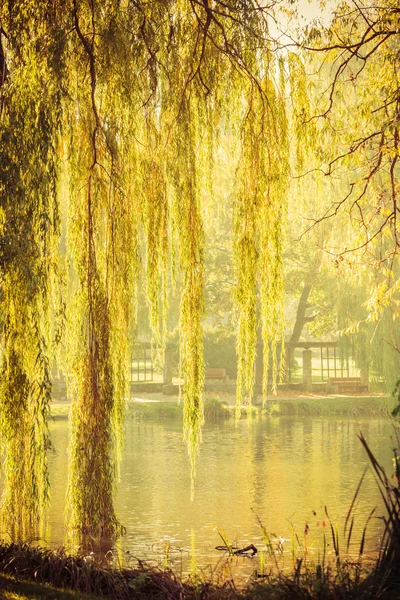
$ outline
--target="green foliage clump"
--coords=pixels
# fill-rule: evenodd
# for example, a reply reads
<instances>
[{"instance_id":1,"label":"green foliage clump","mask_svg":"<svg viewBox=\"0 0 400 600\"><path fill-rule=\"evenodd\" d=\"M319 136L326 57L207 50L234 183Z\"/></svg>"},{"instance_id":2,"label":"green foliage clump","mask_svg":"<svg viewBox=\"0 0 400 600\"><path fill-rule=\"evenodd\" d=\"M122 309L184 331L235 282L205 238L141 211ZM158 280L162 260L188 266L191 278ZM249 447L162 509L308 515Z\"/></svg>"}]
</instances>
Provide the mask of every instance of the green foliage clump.
<instances>
[{"instance_id":1,"label":"green foliage clump","mask_svg":"<svg viewBox=\"0 0 400 600\"><path fill-rule=\"evenodd\" d=\"M264 66L258 58L257 64L262 73L260 89L256 90L251 87L248 91L246 113L241 132L242 154L237 173L238 189L234 206L234 252L237 283L236 294L238 330L237 341L238 368L237 373L237 417L245 394L250 405L253 392L257 334L257 283L259 290L261 333L264 344L263 394L266 398L270 357L267 349L272 341L272 355L273 389L276 385L275 375L277 371L276 345L283 335L283 294L282 243L286 210L286 189L288 173L288 135L284 96L282 64L275 64L273 57L266 51ZM278 86L274 80L271 70L272 65L282 74Z\"/></svg>"},{"instance_id":2,"label":"green foliage clump","mask_svg":"<svg viewBox=\"0 0 400 600\"><path fill-rule=\"evenodd\" d=\"M205 418L206 422L214 421L223 418L228 418L231 416L231 412L229 409L227 404L218 397L206 397L204 404L204 410Z\"/></svg>"},{"instance_id":3,"label":"green foliage clump","mask_svg":"<svg viewBox=\"0 0 400 600\"><path fill-rule=\"evenodd\" d=\"M48 501L49 493L46 453L50 443L47 426L51 386L49 365L53 351L50 318L57 302L57 240L59 228L59 217L56 184L59 164L57 148L61 118L61 91L58 84L62 66L55 60L64 43L57 37L58 27L51 3L44 2L34 8L18 3L8 3L0 8L2 68L0 90L0 245L1 323L3 341L0 380L0 429L4 454L4 484L2 511L8 522L21 533L28 526L36 525ZM3 26L8 28L5 52Z\"/></svg>"}]
</instances>

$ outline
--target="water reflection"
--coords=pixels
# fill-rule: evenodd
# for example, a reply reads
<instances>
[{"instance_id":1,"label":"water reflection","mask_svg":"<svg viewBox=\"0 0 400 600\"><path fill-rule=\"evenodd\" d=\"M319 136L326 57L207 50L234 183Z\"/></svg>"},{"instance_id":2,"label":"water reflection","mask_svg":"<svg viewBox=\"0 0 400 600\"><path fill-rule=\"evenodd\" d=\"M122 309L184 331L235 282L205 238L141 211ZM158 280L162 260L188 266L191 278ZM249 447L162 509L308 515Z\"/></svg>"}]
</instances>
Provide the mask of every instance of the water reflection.
<instances>
[{"instance_id":1,"label":"water reflection","mask_svg":"<svg viewBox=\"0 0 400 600\"><path fill-rule=\"evenodd\" d=\"M190 502L190 475L187 451L182 439L181 422L142 422L127 418L126 440L117 499L118 515L127 529L126 535L110 548L121 562L128 563L136 557L160 564L164 562L166 543L169 543L168 560L186 573L221 560L215 548L220 542L215 527L223 528L230 541L240 547L253 543L261 548L264 542L253 509L269 533L283 540L285 551L290 552L291 522L302 540L305 523L309 525L308 544L320 545L324 533L330 535L324 508L326 504L333 523L338 521L341 529L358 482L368 461L356 433L361 429L377 458L391 472L391 426L383 419L358 420L335 418L301 418L288 416L240 422L236 429L230 421L205 426L203 443L198 461L195 498ZM49 519L48 543L54 546L70 543L65 536L64 517L67 476L67 457L68 425L66 421L56 421L51 426L54 451L50 454L50 471L52 498ZM377 515L383 514L384 510L373 478L370 473L365 479L356 507L353 536L355 552L368 514L373 506L378 505ZM367 546L370 551L377 548L382 523L375 518L370 524ZM231 568L254 569L247 559L237 558Z\"/></svg>"}]
</instances>

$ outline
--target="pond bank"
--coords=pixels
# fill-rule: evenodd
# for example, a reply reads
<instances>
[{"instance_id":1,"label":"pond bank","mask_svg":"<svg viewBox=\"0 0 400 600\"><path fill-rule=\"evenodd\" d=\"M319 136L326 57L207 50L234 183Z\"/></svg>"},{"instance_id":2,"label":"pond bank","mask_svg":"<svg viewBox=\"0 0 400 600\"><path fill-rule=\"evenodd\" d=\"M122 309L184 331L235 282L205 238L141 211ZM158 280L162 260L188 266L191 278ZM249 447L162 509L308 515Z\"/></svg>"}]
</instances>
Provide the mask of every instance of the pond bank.
<instances>
[{"instance_id":1,"label":"pond bank","mask_svg":"<svg viewBox=\"0 0 400 600\"><path fill-rule=\"evenodd\" d=\"M37 600L41 599L54 600L92 600L98 596L89 595L70 590L56 588L47 584L41 584L31 581L23 581L14 578L8 575L4 575L0 574L0 598L7 600Z\"/></svg>"},{"instance_id":2,"label":"pond bank","mask_svg":"<svg viewBox=\"0 0 400 600\"><path fill-rule=\"evenodd\" d=\"M247 417L249 413L253 416L337 416L364 417L389 416L396 404L396 400L389 396L380 394L370 394L349 396L339 395L322 396L314 394L282 395L272 396L267 399L263 406L260 399L250 407L243 405L241 411L241 417ZM127 403L128 409L128 415L134 418L163 420L174 419L182 419L183 404L178 397L171 397L167 400L162 394L154 393L143 393L135 397L130 398ZM205 415L206 421L211 421L221 418L235 418L235 397L231 395L215 394L205 394ZM70 410L70 401L53 400L51 404L51 417L56 419L67 418Z\"/></svg>"},{"instance_id":3,"label":"pond bank","mask_svg":"<svg viewBox=\"0 0 400 600\"><path fill-rule=\"evenodd\" d=\"M144 568L115 570L102 568L91 556L68 556L62 551L46 551L23 544L0 544L0 597L9 600L21 600L41 598L65 600L88 600L101 597L117 600L230 600L271 599L277 600L304 599L335 600L339 598L368 600L374 598L390 600L399 598L400 588L395 565L386 571L386 579L384 583L377 567L368 574L362 571L357 562L324 566L319 564L304 568L300 559L290 575L279 573L260 576L256 572L244 589L237 589L233 580L228 578L222 583L208 581L200 574L183 581L169 570L148 569Z\"/></svg>"}]
</instances>

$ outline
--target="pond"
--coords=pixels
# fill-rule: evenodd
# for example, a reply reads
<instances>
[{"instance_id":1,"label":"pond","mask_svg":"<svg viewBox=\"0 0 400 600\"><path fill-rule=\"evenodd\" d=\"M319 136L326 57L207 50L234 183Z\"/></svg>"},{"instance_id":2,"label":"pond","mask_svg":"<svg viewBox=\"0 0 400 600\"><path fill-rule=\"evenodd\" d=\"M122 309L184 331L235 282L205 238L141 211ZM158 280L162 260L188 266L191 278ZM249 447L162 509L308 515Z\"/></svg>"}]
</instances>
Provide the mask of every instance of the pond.
<instances>
[{"instance_id":1,"label":"pond","mask_svg":"<svg viewBox=\"0 0 400 600\"><path fill-rule=\"evenodd\" d=\"M299 543L303 545L305 524L308 524L307 545L310 553L321 554L325 533L328 554L333 552L330 526L324 510L326 505L333 527L337 524L343 547L343 525L354 494L368 460L356 433L361 430L381 463L391 473L392 441L392 426L385 418L356 419L342 418L277 416L241 421L236 428L231 420L205 425L203 433L203 443L198 457L194 500L190 496L190 478L187 451L182 439L182 426L180 421L144 422L128 416L126 426L126 438L117 497L117 512L127 531L112 550L118 561L129 565L137 557L153 564L169 564L184 575L194 569L215 569L225 555L214 548L222 543L217 528L223 530L229 541L239 547L254 544L259 548L265 547L259 520L271 536L285 568L291 565L292 532L297 534ZM68 423L63 419L50 424L54 448L50 455L50 469L52 496L47 537L47 543L54 547L66 544L64 525L65 496L67 479L67 457ZM373 507L377 506L376 516L385 514L372 473L367 473L357 501L350 553L356 554L368 515ZM366 548L370 554L378 551L382 522L374 517L368 527ZM257 556L253 561L238 557L229 568L247 577L258 565Z\"/></svg>"}]
</instances>

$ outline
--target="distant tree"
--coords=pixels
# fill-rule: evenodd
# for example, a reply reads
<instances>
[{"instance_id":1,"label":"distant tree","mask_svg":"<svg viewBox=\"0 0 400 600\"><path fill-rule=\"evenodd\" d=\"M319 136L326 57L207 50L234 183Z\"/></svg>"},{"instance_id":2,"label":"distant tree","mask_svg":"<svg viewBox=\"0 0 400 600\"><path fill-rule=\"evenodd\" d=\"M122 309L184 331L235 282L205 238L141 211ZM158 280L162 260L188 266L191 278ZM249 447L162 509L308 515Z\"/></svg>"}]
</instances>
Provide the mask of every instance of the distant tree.
<instances>
[{"instance_id":1,"label":"distant tree","mask_svg":"<svg viewBox=\"0 0 400 600\"><path fill-rule=\"evenodd\" d=\"M324 326L336 325L336 330L354 341L359 360L375 371L392 378L397 361L392 348L396 343L395 328L386 327L388 320L396 320L399 292L398 262L399 164L400 91L399 86L399 8L397 2L389 0L377 5L366 2L352 2L339 5L329 26L324 27L317 21L305 29L292 63L292 70L300 83L295 99L294 122L298 132L296 170L304 189L310 188L308 205L303 204L304 232L312 233L322 227L329 235L320 234L319 246L323 252L323 271L330 281L329 273L338 275L336 285L326 284L318 286L317 304L324 305L331 316ZM325 184L312 201L315 181L331 181L331 190ZM322 322L319 317L311 325L312 331L322 333ZM324 309L318 313L323 318Z\"/></svg>"}]
</instances>

